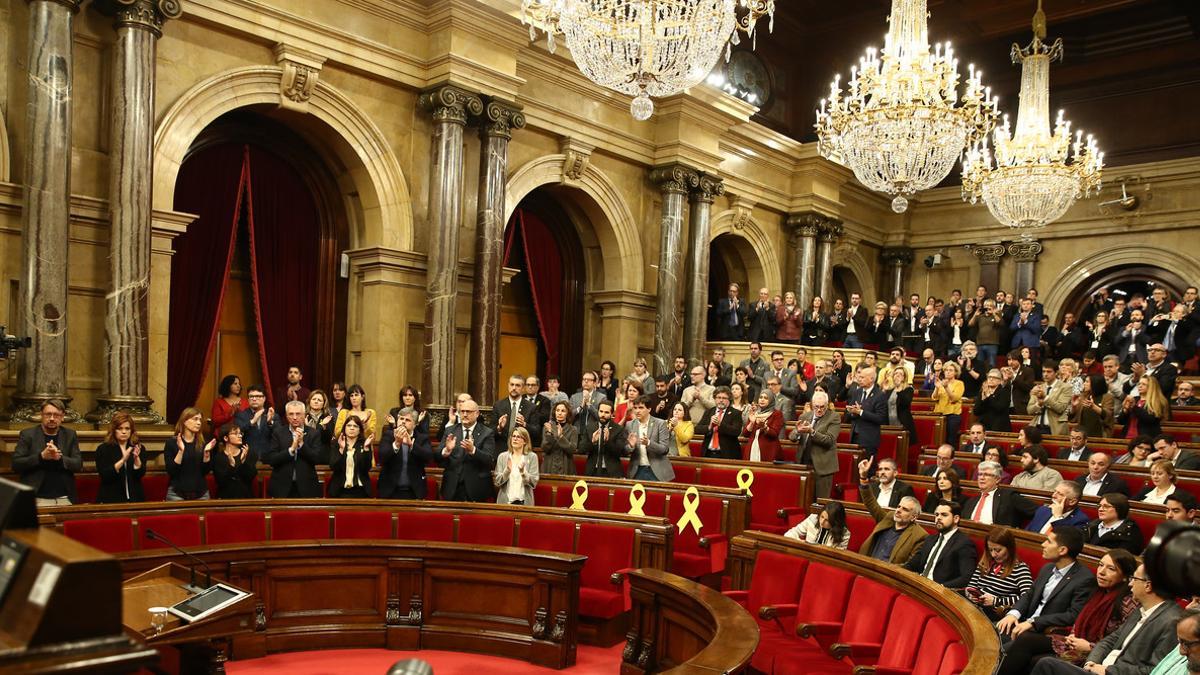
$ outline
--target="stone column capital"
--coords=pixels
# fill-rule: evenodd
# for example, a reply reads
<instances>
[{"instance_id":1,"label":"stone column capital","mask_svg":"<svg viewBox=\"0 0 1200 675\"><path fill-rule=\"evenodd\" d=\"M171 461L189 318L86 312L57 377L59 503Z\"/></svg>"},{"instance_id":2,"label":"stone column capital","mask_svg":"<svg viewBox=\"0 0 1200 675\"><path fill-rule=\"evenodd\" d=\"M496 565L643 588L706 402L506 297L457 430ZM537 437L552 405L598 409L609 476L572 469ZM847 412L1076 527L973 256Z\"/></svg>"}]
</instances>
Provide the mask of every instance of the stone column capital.
<instances>
[{"instance_id":1,"label":"stone column capital","mask_svg":"<svg viewBox=\"0 0 1200 675\"><path fill-rule=\"evenodd\" d=\"M182 0L96 0L93 4L98 11L115 19L114 27L117 29L126 28L149 31L157 37L161 36L163 26L167 20L179 18L182 14Z\"/></svg>"},{"instance_id":2,"label":"stone column capital","mask_svg":"<svg viewBox=\"0 0 1200 675\"><path fill-rule=\"evenodd\" d=\"M494 99L486 99L483 104L483 113L480 119L480 132L481 138L496 137L511 139L512 131L523 128L526 123L526 119L521 110L520 106L510 103Z\"/></svg>"},{"instance_id":3,"label":"stone column capital","mask_svg":"<svg viewBox=\"0 0 1200 675\"><path fill-rule=\"evenodd\" d=\"M841 220L834 219L827 219L820 228L819 232L821 241L831 243L835 242L841 237L844 232L844 227Z\"/></svg>"},{"instance_id":4,"label":"stone column capital","mask_svg":"<svg viewBox=\"0 0 1200 675\"><path fill-rule=\"evenodd\" d=\"M897 266L905 266L911 264L914 259L914 252L912 248L906 247L894 247L890 248L886 248L881 251L881 257L885 263Z\"/></svg>"},{"instance_id":5,"label":"stone column capital","mask_svg":"<svg viewBox=\"0 0 1200 675\"><path fill-rule=\"evenodd\" d=\"M479 96L457 86L446 84L429 89L422 93L417 101L419 106L430 111L435 122L447 122L465 126L468 116L477 116L483 114L484 110L483 102Z\"/></svg>"},{"instance_id":6,"label":"stone column capital","mask_svg":"<svg viewBox=\"0 0 1200 675\"><path fill-rule=\"evenodd\" d=\"M786 225L791 228L801 237L816 237L820 231L825 222L829 220L826 216L813 212L806 213L790 214L786 220Z\"/></svg>"},{"instance_id":7,"label":"stone column capital","mask_svg":"<svg viewBox=\"0 0 1200 675\"><path fill-rule=\"evenodd\" d=\"M1036 262L1038 256L1043 250L1043 246L1037 240L1030 240L1010 243L1007 248L1007 252L1017 262Z\"/></svg>"},{"instance_id":8,"label":"stone column capital","mask_svg":"<svg viewBox=\"0 0 1200 675\"><path fill-rule=\"evenodd\" d=\"M30 4L41 1L61 5L73 12L77 11L83 3L83 0L27 0Z\"/></svg>"},{"instance_id":9,"label":"stone column capital","mask_svg":"<svg viewBox=\"0 0 1200 675\"><path fill-rule=\"evenodd\" d=\"M702 172L698 174L697 184L690 189L689 196L689 200L694 203L700 203L711 204L717 196L724 194L725 190L723 179L713 175Z\"/></svg>"},{"instance_id":10,"label":"stone column capital","mask_svg":"<svg viewBox=\"0 0 1200 675\"><path fill-rule=\"evenodd\" d=\"M677 163L653 168L649 176L651 182L655 183L663 193L674 193L685 194L690 190L699 187L699 173L695 170L682 164Z\"/></svg>"},{"instance_id":11,"label":"stone column capital","mask_svg":"<svg viewBox=\"0 0 1200 675\"><path fill-rule=\"evenodd\" d=\"M981 264L998 264L1001 258L1005 255L1006 249L1003 244L995 243L997 244L986 244L974 245L970 249L973 255L979 260Z\"/></svg>"}]
</instances>

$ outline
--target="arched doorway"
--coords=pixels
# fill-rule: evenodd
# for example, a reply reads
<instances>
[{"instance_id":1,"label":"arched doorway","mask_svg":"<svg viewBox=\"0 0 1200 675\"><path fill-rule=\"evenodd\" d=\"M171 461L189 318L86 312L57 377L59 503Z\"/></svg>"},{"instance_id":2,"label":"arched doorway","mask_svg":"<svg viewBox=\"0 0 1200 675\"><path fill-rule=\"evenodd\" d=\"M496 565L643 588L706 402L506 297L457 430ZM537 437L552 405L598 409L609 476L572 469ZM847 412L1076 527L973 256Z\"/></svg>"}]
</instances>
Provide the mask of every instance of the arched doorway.
<instances>
[{"instance_id":1,"label":"arched doorway","mask_svg":"<svg viewBox=\"0 0 1200 675\"><path fill-rule=\"evenodd\" d=\"M749 240L732 233L723 233L715 237L710 244L710 260L709 267L707 339L712 340L717 339L715 329L715 309L720 299L726 297L730 283L738 283L740 295L743 299L757 299L758 290L766 284L764 271L758 256Z\"/></svg>"},{"instance_id":2,"label":"arched doorway","mask_svg":"<svg viewBox=\"0 0 1200 675\"><path fill-rule=\"evenodd\" d=\"M265 110L242 109L220 116L195 139L183 163L175 187L175 209L201 216L174 242L169 333L167 404L170 417L197 401L206 410L224 374L238 373L244 386L258 381L273 389L283 384L288 366L300 365L308 387L325 386L344 370L347 282L338 275L340 252L349 247L345 209L338 196L336 179L307 141Z\"/></svg>"},{"instance_id":3,"label":"arched doorway","mask_svg":"<svg viewBox=\"0 0 1200 675\"><path fill-rule=\"evenodd\" d=\"M1113 266L1092 274L1078 284L1071 290L1062 306L1062 313L1073 312L1078 317L1086 309L1095 293L1103 289L1108 289L1110 298L1121 297L1128 298L1139 294L1148 298L1156 287L1166 288L1169 298L1178 300L1186 288L1192 284L1175 272L1158 266L1139 263L1131 263ZM1051 317L1057 322L1061 317Z\"/></svg>"},{"instance_id":4,"label":"arched doorway","mask_svg":"<svg viewBox=\"0 0 1200 675\"><path fill-rule=\"evenodd\" d=\"M500 375L497 379L498 397L506 395L506 378L511 373L537 374L543 383L548 375L558 376L563 390L573 391L583 369L585 268L584 248L572 218L563 204L563 195L550 187L539 187L521 200L507 224L505 232L505 267L510 270L511 278L504 288L501 320Z\"/></svg>"},{"instance_id":5,"label":"arched doorway","mask_svg":"<svg viewBox=\"0 0 1200 675\"><path fill-rule=\"evenodd\" d=\"M825 298L826 308L831 310L835 300L841 298L845 304L849 303L850 293L862 293L857 277L854 271L846 267L834 265L832 279L832 297Z\"/></svg>"}]
</instances>

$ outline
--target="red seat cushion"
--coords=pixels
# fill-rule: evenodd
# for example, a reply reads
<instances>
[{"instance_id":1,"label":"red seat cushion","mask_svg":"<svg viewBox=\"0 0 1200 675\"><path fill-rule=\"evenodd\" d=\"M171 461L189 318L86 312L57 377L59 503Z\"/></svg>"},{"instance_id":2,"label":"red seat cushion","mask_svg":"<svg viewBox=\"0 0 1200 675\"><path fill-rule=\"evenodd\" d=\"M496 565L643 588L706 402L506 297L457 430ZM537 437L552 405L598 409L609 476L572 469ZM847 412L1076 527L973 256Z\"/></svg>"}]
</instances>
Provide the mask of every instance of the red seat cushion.
<instances>
[{"instance_id":1,"label":"red seat cushion","mask_svg":"<svg viewBox=\"0 0 1200 675\"><path fill-rule=\"evenodd\" d=\"M625 611L625 603L623 594L620 586L612 585L611 590L581 586L579 590L579 615L603 619L610 619Z\"/></svg>"},{"instance_id":2,"label":"red seat cushion","mask_svg":"<svg viewBox=\"0 0 1200 675\"><path fill-rule=\"evenodd\" d=\"M841 624L844 619L847 604L855 574L849 571L831 567L817 562L810 562L803 581L798 603L796 623Z\"/></svg>"},{"instance_id":3,"label":"red seat cushion","mask_svg":"<svg viewBox=\"0 0 1200 675\"><path fill-rule=\"evenodd\" d=\"M751 529L755 529L780 534L786 531L789 526L787 522L779 517L779 509L786 507L809 507L800 503L801 475L791 472L758 472L750 489L753 493L751 500Z\"/></svg>"},{"instance_id":4,"label":"red seat cushion","mask_svg":"<svg viewBox=\"0 0 1200 675\"><path fill-rule=\"evenodd\" d=\"M467 514L459 517L458 543L467 543L500 546L513 546L513 540L514 518L506 516L492 516Z\"/></svg>"},{"instance_id":5,"label":"red seat cushion","mask_svg":"<svg viewBox=\"0 0 1200 675\"><path fill-rule=\"evenodd\" d=\"M868 515L853 511L847 509L846 514L847 526L851 533L851 539L849 543L848 550L853 551L858 551L862 545L867 539L875 528L876 524L873 518Z\"/></svg>"},{"instance_id":6,"label":"red seat cushion","mask_svg":"<svg viewBox=\"0 0 1200 675\"><path fill-rule=\"evenodd\" d=\"M579 527L579 541L576 553L588 556L580 575L580 614L592 617L610 618L629 608L629 602L623 585L614 584L611 578L614 573L633 566L634 544L634 529L583 522Z\"/></svg>"},{"instance_id":7,"label":"red seat cushion","mask_svg":"<svg viewBox=\"0 0 1200 675\"><path fill-rule=\"evenodd\" d=\"M276 541L285 540L314 539L330 539L329 512L323 511L271 511L271 539Z\"/></svg>"},{"instance_id":8,"label":"red seat cushion","mask_svg":"<svg viewBox=\"0 0 1200 675\"><path fill-rule=\"evenodd\" d=\"M574 545L575 523L569 520L554 520L530 518L522 518L519 526L517 546L522 548L569 553L574 552Z\"/></svg>"},{"instance_id":9,"label":"red seat cushion","mask_svg":"<svg viewBox=\"0 0 1200 675\"><path fill-rule=\"evenodd\" d=\"M759 623L760 635L771 633L791 635L794 629L794 620L790 617L783 618L779 623L758 619L758 610L765 605L795 604L808 563L805 559L768 550L763 550L758 553L751 582L744 601L740 602ZM738 592L730 592L726 595L736 595Z\"/></svg>"},{"instance_id":10,"label":"red seat cushion","mask_svg":"<svg viewBox=\"0 0 1200 675\"><path fill-rule=\"evenodd\" d=\"M839 637L838 642L854 645L881 645L888 615L899 592L866 577L857 577L854 582L847 606L848 610Z\"/></svg>"},{"instance_id":11,"label":"red seat cushion","mask_svg":"<svg viewBox=\"0 0 1200 675\"><path fill-rule=\"evenodd\" d=\"M76 495L74 504L89 504L96 503L98 496L98 492L100 481L99 476L77 476L75 480L75 487Z\"/></svg>"},{"instance_id":12,"label":"red seat cushion","mask_svg":"<svg viewBox=\"0 0 1200 675\"><path fill-rule=\"evenodd\" d=\"M142 516L138 518L139 534L139 548L143 549L164 548L168 546L164 543L150 539L147 535L148 530L152 530L173 542L180 547L193 547L202 545L200 519L198 514L172 514L168 515L152 515Z\"/></svg>"},{"instance_id":13,"label":"red seat cushion","mask_svg":"<svg viewBox=\"0 0 1200 675\"><path fill-rule=\"evenodd\" d=\"M134 550L132 518L99 518L97 519L83 519L66 521L63 526L63 535L108 553L120 553Z\"/></svg>"},{"instance_id":14,"label":"red seat cushion","mask_svg":"<svg viewBox=\"0 0 1200 675\"><path fill-rule=\"evenodd\" d=\"M960 675L965 668L968 660L966 647L960 642L956 641L949 644L943 657L942 662L937 672L937 675Z\"/></svg>"},{"instance_id":15,"label":"red seat cushion","mask_svg":"<svg viewBox=\"0 0 1200 675\"><path fill-rule=\"evenodd\" d=\"M454 542L454 517L452 513L444 512L421 512L400 520L398 528L397 538L403 540L420 541Z\"/></svg>"},{"instance_id":16,"label":"red seat cushion","mask_svg":"<svg viewBox=\"0 0 1200 675\"><path fill-rule=\"evenodd\" d=\"M878 665L901 669L912 669L918 647L924 639L923 635L927 623L933 615L933 611L912 598L904 595L897 597L888 621L888 627L878 661ZM940 652L935 663L940 663ZM944 650L945 642L940 647Z\"/></svg>"},{"instance_id":17,"label":"red seat cushion","mask_svg":"<svg viewBox=\"0 0 1200 675\"><path fill-rule=\"evenodd\" d=\"M370 511L347 510L334 512L334 539L392 539L392 514L387 511Z\"/></svg>"},{"instance_id":18,"label":"red seat cushion","mask_svg":"<svg viewBox=\"0 0 1200 675\"><path fill-rule=\"evenodd\" d=\"M944 620L937 616L931 616L921 636L913 668L914 673L936 673L941 668L948 646L952 643L959 641L959 637Z\"/></svg>"},{"instance_id":19,"label":"red seat cushion","mask_svg":"<svg viewBox=\"0 0 1200 675\"><path fill-rule=\"evenodd\" d=\"M722 532L721 524L722 502L718 499L701 497L697 509L697 515L701 522L701 530L698 536L692 526L686 526L681 532L676 527L675 536L672 572L678 575L693 579L706 574L724 571L727 543L714 544L708 549L700 548L699 540L707 534L718 534ZM667 518L673 523L677 523L684 513L684 495L673 496L668 506Z\"/></svg>"},{"instance_id":20,"label":"red seat cushion","mask_svg":"<svg viewBox=\"0 0 1200 675\"><path fill-rule=\"evenodd\" d=\"M534 487L534 503L539 506L552 506L554 503L554 486L547 483L541 482Z\"/></svg>"},{"instance_id":21,"label":"red seat cushion","mask_svg":"<svg viewBox=\"0 0 1200 675\"><path fill-rule=\"evenodd\" d=\"M165 501L167 491L169 483L169 476L165 473L149 473L143 476L142 483L144 496L147 502Z\"/></svg>"},{"instance_id":22,"label":"red seat cushion","mask_svg":"<svg viewBox=\"0 0 1200 675\"><path fill-rule=\"evenodd\" d=\"M211 511L205 514L206 544L213 545L267 541L266 515L264 511Z\"/></svg>"},{"instance_id":23,"label":"red seat cushion","mask_svg":"<svg viewBox=\"0 0 1200 675\"><path fill-rule=\"evenodd\" d=\"M426 484L427 494L426 499L431 500L436 500L440 499L440 490L436 476L429 475L426 479Z\"/></svg>"}]
</instances>

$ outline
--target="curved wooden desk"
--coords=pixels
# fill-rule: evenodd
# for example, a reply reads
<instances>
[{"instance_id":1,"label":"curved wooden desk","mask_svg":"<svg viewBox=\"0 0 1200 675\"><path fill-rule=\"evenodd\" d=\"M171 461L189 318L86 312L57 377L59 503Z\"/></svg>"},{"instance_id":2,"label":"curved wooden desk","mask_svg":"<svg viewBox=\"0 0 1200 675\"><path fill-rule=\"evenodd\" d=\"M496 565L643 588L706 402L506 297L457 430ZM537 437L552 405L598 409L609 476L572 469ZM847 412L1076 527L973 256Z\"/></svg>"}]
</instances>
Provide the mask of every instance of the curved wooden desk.
<instances>
[{"instance_id":1,"label":"curved wooden desk","mask_svg":"<svg viewBox=\"0 0 1200 675\"><path fill-rule=\"evenodd\" d=\"M622 656L621 673L627 675L655 672L683 673L692 672L734 673L744 671L759 643L759 630L753 618L738 604L716 591L686 579L657 570L643 569L629 573L630 590L634 614Z\"/></svg>"}]
</instances>

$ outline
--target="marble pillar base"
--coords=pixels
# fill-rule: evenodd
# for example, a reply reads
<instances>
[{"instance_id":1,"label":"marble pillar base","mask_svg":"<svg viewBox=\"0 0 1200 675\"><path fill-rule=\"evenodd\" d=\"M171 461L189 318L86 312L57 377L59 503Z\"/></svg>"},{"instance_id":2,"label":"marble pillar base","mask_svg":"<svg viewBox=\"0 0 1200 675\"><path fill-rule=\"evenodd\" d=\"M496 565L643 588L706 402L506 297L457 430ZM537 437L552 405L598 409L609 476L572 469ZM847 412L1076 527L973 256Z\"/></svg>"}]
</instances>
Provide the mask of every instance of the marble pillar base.
<instances>
[{"instance_id":1,"label":"marble pillar base","mask_svg":"<svg viewBox=\"0 0 1200 675\"><path fill-rule=\"evenodd\" d=\"M56 398L64 402L67 408L64 415L64 423L78 423L82 419L78 412L70 407L71 397L58 394L46 393L41 394L13 393L11 400L10 407L0 418L5 421L16 423L37 423L41 421L41 411L43 404L47 399Z\"/></svg>"},{"instance_id":2,"label":"marble pillar base","mask_svg":"<svg viewBox=\"0 0 1200 675\"><path fill-rule=\"evenodd\" d=\"M83 416L86 421L103 426L107 425L116 412L124 411L130 414L135 424L140 425L158 425L166 423L164 419L152 406L153 402L150 398L126 396L100 396L97 402L97 407Z\"/></svg>"}]
</instances>

